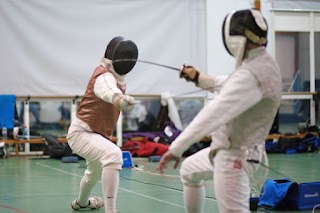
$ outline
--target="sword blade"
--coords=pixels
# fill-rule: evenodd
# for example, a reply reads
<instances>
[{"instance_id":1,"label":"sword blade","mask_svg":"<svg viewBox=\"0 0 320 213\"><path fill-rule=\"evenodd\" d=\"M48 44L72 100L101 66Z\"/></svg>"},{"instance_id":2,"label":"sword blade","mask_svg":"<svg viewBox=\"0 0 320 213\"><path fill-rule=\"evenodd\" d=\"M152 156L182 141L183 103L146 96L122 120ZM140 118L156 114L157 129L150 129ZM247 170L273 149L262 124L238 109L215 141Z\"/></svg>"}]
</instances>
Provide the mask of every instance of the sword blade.
<instances>
[{"instance_id":1,"label":"sword blade","mask_svg":"<svg viewBox=\"0 0 320 213\"><path fill-rule=\"evenodd\" d=\"M148 61L135 59L120 59L112 61L112 63L116 63L128 61L134 61L143 63L148 64L149 64L161 67L167 68L173 70L180 71L180 68L177 68L175 67L162 64Z\"/></svg>"}]
</instances>

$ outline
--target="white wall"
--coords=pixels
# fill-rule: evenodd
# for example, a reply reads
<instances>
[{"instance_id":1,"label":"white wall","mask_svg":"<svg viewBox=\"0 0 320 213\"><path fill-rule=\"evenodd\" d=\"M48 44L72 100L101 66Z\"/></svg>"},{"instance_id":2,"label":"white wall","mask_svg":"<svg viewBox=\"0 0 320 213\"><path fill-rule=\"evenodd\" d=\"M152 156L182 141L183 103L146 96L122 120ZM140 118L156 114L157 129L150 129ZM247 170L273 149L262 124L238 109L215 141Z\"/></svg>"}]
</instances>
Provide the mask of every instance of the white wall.
<instances>
[{"instance_id":1,"label":"white wall","mask_svg":"<svg viewBox=\"0 0 320 213\"><path fill-rule=\"evenodd\" d=\"M272 0L273 6L275 8L289 9L308 10L315 10L320 9L319 0L281 0Z\"/></svg>"},{"instance_id":2,"label":"white wall","mask_svg":"<svg viewBox=\"0 0 320 213\"><path fill-rule=\"evenodd\" d=\"M211 0L206 0L207 25L207 58L207 67L208 73L216 74L221 75L227 75L231 73L234 69L234 58L229 55L225 48L223 44L222 35L222 24L224 19L227 14L233 10L242 9L247 9L252 7L250 1L243 1L235 0L221 1L219 2Z\"/></svg>"}]
</instances>

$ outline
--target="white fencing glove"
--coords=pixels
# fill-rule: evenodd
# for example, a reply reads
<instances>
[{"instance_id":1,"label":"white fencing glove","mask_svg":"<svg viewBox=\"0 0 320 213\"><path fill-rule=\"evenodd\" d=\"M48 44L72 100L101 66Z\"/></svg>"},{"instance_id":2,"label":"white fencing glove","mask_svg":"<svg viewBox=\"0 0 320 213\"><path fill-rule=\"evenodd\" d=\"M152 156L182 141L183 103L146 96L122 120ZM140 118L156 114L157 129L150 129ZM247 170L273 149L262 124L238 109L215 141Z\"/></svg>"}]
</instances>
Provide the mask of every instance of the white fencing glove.
<instances>
[{"instance_id":1,"label":"white fencing glove","mask_svg":"<svg viewBox=\"0 0 320 213\"><path fill-rule=\"evenodd\" d=\"M113 103L115 107L125 112L129 112L130 111L134 108L135 104L135 100L132 96L120 94L114 94L113 99Z\"/></svg>"}]
</instances>

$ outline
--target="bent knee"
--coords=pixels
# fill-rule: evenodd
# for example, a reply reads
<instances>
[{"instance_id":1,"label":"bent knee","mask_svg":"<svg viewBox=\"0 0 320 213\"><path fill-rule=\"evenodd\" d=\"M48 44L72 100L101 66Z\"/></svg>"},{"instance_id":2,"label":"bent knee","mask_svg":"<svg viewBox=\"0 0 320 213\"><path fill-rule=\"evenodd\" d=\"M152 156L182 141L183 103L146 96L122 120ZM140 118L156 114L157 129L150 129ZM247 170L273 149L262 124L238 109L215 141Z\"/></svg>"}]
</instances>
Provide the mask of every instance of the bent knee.
<instances>
[{"instance_id":1,"label":"bent knee","mask_svg":"<svg viewBox=\"0 0 320 213\"><path fill-rule=\"evenodd\" d=\"M181 181L185 184L197 184L201 183L201 179L199 180L200 179L196 177L197 175L196 173L192 171L192 168L190 168L190 164L186 163L186 161L184 161L181 166L180 171L180 175Z\"/></svg>"},{"instance_id":2,"label":"bent knee","mask_svg":"<svg viewBox=\"0 0 320 213\"><path fill-rule=\"evenodd\" d=\"M198 167L194 167L194 165L186 159L182 164L180 170L180 176L181 180L184 184L191 185L197 185L202 184L204 180L207 180L212 179L213 173L211 170L202 169Z\"/></svg>"},{"instance_id":3,"label":"bent knee","mask_svg":"<svg viewBox=\"0 0 320 213\"><path fill-rule=\"evenodd\" d=\"M120 148L116 146L116 147L113 148L113 150L106 150L102 152L104 152L103 155L102 160L101 158L102 167L105 167L117 169L121 169L123 162L122 152Z\"/></svg>"},{"instance_id":4,"label":"bent knee","mask_svg":"<svg viewBox=\"0 0 320 213\"><path fill-rule=\"evenodd\" d=\"M202 183L203 181L202 179L197 173L187 172L183 170L180 170L180 176L181 180L184 184L193 185L197 185Z\"/></svg>"}]
</instances>

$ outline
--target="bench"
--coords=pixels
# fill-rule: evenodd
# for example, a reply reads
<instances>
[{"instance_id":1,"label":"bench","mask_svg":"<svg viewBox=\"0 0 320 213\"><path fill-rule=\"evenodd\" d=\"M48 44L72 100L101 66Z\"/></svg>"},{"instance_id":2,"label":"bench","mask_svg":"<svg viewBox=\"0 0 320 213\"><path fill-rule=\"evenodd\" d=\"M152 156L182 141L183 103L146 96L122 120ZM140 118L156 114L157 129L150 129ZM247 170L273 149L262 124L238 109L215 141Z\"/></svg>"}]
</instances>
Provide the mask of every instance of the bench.
<instances>
[{"instance_id":1,"label":"bench","mask_svg":"<svg viewBox=\"0 0 320 213\"><path fill-rule=\"evenodd\" d=\"M15 146L15 150L14 154L15 156L19 156L20 155L19 150L19 145L22 144L43 144L45 143L45 139L43 138L35 138L31 139L12 139L4 140L0 139L0 141L4 141L6 145L7 144L14 144ZM64 137L58 137L57 140L60 143L67 143L67 139ZM113 137L112 140L112 142L116 143L117 141L117 137Z\"/></svg>"},{"instance_id":2,"label":"bench","mask_svg":"<svg viewBox=\"0 0 320 213\"><path fill-rule=\"evenodd\" d=\"M15 146L15 156L19 156L19 145L22 144L44 144L45 140L44 138L38 138L34 139L15 139L1 140L5 142L5 144L14 144ZM67 142L66 138L59 138L57 139L59 143L65 143Z\"/></svg>"}]
</instances>

